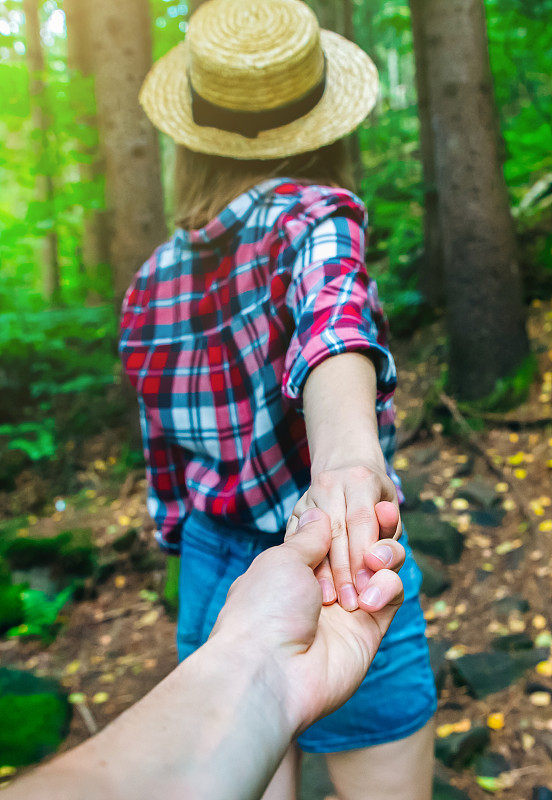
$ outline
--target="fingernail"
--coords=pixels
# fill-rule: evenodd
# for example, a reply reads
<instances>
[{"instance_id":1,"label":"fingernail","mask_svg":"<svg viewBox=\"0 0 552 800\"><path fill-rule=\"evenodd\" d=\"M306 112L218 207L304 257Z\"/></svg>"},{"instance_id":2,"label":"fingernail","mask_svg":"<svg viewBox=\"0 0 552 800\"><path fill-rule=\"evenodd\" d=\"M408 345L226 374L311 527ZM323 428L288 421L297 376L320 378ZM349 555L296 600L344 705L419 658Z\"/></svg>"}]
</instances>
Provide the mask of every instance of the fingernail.
<instances>
[{"instance_id":1,"label":"fingernail","mask_svg":"<svg viewBox=\"0 0 552 800\"><path fill-rule=\"evenodd\" d=\"M329 580L321 578L319 582L322 590L323 604L332 603L336 598L336 594L335 589L333 585Z\"/></svg>"},{"instance_id":2,"label":"fingernail","mask_svg":"<svg viewBox=\"0 0 552 800\"><path fill-rule=\"evenodd\" d=\"M339 594L339 600L340 604L345 610L352 611L358 608L357 594L353 585L349 584L341 587Z\"/></svg>"},{"instance_id":3,"label":"fingernail","mask_svg":"<svg viewBox=\"0 0 552 800\"><path fill-rule=\"evenodd\" d=\"M380 590L376 587L370 586L365 592L360 595L360 598L365 605L371 606L375 606L380 604L382 595Z\"/></svg>"},{"instance_id":4,"label":"fingernail","mask_svg":"<svg viewBox=\"0 0 552 800\"><path fill-rule=\"evenodd\" d=\"M320 510L316 508L310 508L303 512L299 518L298 527L299 528L309 523L320 520L322 519L322 515Z\"/></svg>"},{"instance_id":5,"label":"fingernail","mask_svg":"<svg viewBox=\"0 0 552 800\"><path fill-rule=\"evenodd\" d=\"M368 583L370 578L370 574L365 570L360 570L356 576L356 588L358 593L361 593L366 587Z\"/></svg>"},{"instance_id":6,"label":"fingernail","mask_svg":"<svg viewBox=\"0 0 552 800\"><path fill-rule=\"evenodd\" d=\"M392 548L386 545L378 545L370 552L386 566L390 565L393 560L394 554Z\"/></svg>"}]
</instances>

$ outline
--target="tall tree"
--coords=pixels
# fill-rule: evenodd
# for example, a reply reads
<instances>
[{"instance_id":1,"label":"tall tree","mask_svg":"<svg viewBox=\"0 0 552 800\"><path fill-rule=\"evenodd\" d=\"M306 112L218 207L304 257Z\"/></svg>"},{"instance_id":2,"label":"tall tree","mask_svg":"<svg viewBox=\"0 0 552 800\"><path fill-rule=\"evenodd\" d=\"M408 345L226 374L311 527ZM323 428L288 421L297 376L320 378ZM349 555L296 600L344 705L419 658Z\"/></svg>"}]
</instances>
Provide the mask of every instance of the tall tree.
<instances>
[{"instance_id":1,"label":"tall tree","mask_svg":"<svg viewBox=\"0 0 552 800\"><path fill-rule=\"evenodd\" d=\"M36 192L37 200L44 205L48 222L48 229L45 236L41 262L44 294L54 305L60 301L60 279L58 255L58 239L55 224L54 189L48 136L49 122L48 98L44 76L45 64L40 29L39 0L23 0L23 9L25 17L27 61L30 75L30 93L32 114L34 149L36 164Z\"/></svg>"},{"instance_id":2,"label":"tall tree","mask_svg":"<svg viewBox=\"0 0 552 800\"><path fill-rule=\"evenodd\" d=\"M333 31L354 42L355 38L353 11L353 0L308 0L309 4L316 13L321 28ZM356 182L359 186L363 175L360 145L357 133L349 135L348 142L349 153Z\"/></svg>"},{"instance_id":3,"label":"tall tree","mask_svg":"<svg viewBox=\"0 0 552 800\"><path fill-rule=\"evenodd\" d=\"M108 205L112 213L111 260L114 271L114 285L116 301L120 301L137 268L166 237L158 137L156 132L139 105L138 98L140 87L151 65L151 25L148 0L95 0L89 7L88 19L94 67L98 120L106 167L106 188Z\"/></svg>"},{"instance_id":4,"label":"tall tree","mask_svg":"<svg viewBox=\"0 0 552 800\"><path fill-rule=\"evenodd\" d=\"M499 135L490 67L483 0L424 0L425 49L435 154L435 169L444 253L445 283L450 351L449 380L452 391L461 399L472 400L490 394L499 380L515 372L529 352L523 310L520 272L517 258L515 234L499 152Z\"/></svg>"},{"instance_id":5,"label":"tall tree","mask_svg":"<svg viewBox=\"0 0 552 800\"><path fill-rule=\"evenodd\" d=\"M410 4L415 62L415 71L420 131L421 158L424 178L424 252L420 277L421 291L432 307L442 307L444 303L443 251L438 208L438 200L434 154L435 150L434 136L431 117L428 79L427 46L425 37L424 14L425 0L410 0Z\"/></svg>"},{"instance_id":6,"label":"tall tree","mask_svg":"<svg viewBox=\"0 0 552 800\"><path fill-rule=\"evenodd\" d=\"M89 34L90 23L88 17L90 6L80 0L64 0L64 7L67 31L67 59L70 78L70 91L79 91L79 76L90 77L93 73L93 54ZM109 225L108 212L104 209L92 209L85 212L83 223L82 250L82 268L88 278L94 280L99 265L109 263ZM84 185L94 182L104 169L104 162L98 145L77 141L77 150L80 154L79 165L80 182ZM97 121L94 113L87 113L85 117L80 110L81 116L76 119L83 126L95 128ZM79 96L74 98L74 107L79 109Z\"/></svg>"}]
</instances>

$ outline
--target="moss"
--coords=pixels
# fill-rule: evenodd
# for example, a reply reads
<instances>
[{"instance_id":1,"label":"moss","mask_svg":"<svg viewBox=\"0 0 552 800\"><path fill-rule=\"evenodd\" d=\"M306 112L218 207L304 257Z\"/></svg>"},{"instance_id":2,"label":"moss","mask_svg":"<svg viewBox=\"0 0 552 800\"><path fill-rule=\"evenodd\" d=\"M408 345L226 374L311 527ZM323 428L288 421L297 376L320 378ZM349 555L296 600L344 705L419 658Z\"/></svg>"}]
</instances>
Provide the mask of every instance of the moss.
<instances>
[{"instance_id":1,"label":"moss","mask_svg":"<svg viewBox=\"0 0 552 800\"><path fill-rule=\"evenodd\" d=\"M64 696L46 693L25 696L6 694L0 698L0 718L2 722L0 729L0 764L16 767L36 763L47 755L56 751L67 734L71 715L71 707Z\"/></svg>"},{"instance_id":2,"label":"moss","mask_svg":"<svg viewBox=\"0 0 552 800\"><path fill-rule=\"evenodd\" d=\"M531 354L521 363L519 368L508 376L497 381L494 389L489 395L476 401L472 401L468 404L459 404L460 410L467 414L471 411L488 412L504 412L516 407L527 400L532 385L538 373L538 363L535 355Z\"/></svg>"},{"instance_id":3,"label":"moss","mask_svg":"<svg viewBox=\"0 0 552 800\"><path fill-rule=\"evenodd\" d=\"M23 602L21 596L22 586L0 585L0 634L1 634L13 627L22 623L24 618L24 613Z\"/></svg>"},{"instance_id":4,"label":"moss","mask_svg":"<svg viewBox=\"0 0 552 800\"><path fill-rule=\"evenodd\" d=\"M91 542L91 529L75 529L71 531L65 531L54 537L43 538L35 537L13 538L4 545L2 553L13 569L26 570L36 566L52 566L57 574L66 574L86 577L93 574L96 564L96 546Z\"/></svg>"}]
</instances>

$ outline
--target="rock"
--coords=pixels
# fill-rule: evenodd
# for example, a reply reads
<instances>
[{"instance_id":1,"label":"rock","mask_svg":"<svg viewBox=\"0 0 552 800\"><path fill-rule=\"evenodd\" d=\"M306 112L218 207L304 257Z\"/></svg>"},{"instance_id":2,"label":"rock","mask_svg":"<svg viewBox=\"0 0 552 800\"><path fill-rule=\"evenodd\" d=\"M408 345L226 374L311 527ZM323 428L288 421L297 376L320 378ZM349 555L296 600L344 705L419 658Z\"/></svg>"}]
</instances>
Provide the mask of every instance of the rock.
<instances>
[{"instance_id":1,"label":"rock","mask_svg":"<svg viewBox=\"0 0 552 800\"><path fill-rule=\"evenodd\" d=\"M423 578L421 590L427 597L437 597L450 587L451 581L447 574L442 570L432 564L430 559L422 553L414 552L415 560L422 572Z\"/></svg>"},{"instance_id":2,"label":"rock","mask_svg":"<svg viewBox=\"0 0 552 800\"><path fill-rule=\"evenodd\" d=\"M68 732L72 709L64 692L56 682L50 679L39 678L29 673L0 667L0 718L2 722L0 729L0 750L2 763L15 767L23 766L37 762L47 755L56 751Z\"/></svg>"},{"instance_id":3,"label":"rock","mask_svg":"<svg viewBox=\"0 0 552 800\"><path fill-rule=\"evenodd\" d=\"M417 465L425 466L430 464L439 459L440 451L437 447L429 447L427 448L422 448L418 449L412 454L411 458Z\"/></svg>"},{"instance_id":4,"label":"rock","mask_svg":"<svg viewBox=\"0 0 552 800\"><path fill-rule=\"evenodd\" d=\"M475 457L470 454L467 459L464 463L458 465L455 473L455 477L466 477L472 475L475 464Z\"/></svg>"},{"instance_id":5,"label":"rock","mask_svg":"<svg viewBox=\"0 0 552 800\"><path fill-rule=\"evenodd\" d=\"M544 786L534 786L532 792L532 800L552 800L552 791L548 788Z\"/></svg>"},{"instance_id":6,"label":"rock","mask_svg":"<svg viewBox=\"0 0 552 800\"><path fill-rule=\"evenodd\" d=\"M448 663L445 657L446 652L451 648L451 641L444 639L429 638L428 642L431 668L433 672L438 695L442 692L448 671Z\"/></svg>"},{"instance_id":7,"label":"rock","mask_svg":"<svg viewBox=\"0 0 552 800\"><path fill-rule=\"evenodd\" d=\"M438 514L439 512L438 508L432 500L427 499L420 502L418 509L423 512L429 514Z\"/></svg>"},{"instance_id":8,"label":"rock","mask_svg":"<svg viewBox=\"0 0 552 800\"><path fill-rule=\"evenodd\" d=\"M509 652L532 649L533 647L533 642L530 636L525 633L514 633L496 637L491 642L492 648L497 651Z\"/></svg>"},{"instance_id":9,"label":"rock","mask_svg":"<svg viewBox=\"0 0 552 800\"><path fill-rule=\"evenodd\" d=\"M490 740L489 730L485 727L480 726L471 728L469 731L458 733L453 733L444 738L437 738L435 744L435 756L447 766L459 770L466 766L475 756L483 750Z\"/></svg>"},{"instance_id":10,"label":"rock","mask_svg":"<svg viewBox=\"0 0 552 800\"><path fill-rule=\"evenodd\" d=\"M552 759L552 732L547 730L542 731L538 731L537 736L537 740L542 746L545 750L549 758Z\"/></svg>"},{"instance_id":11,"label":"rock","mask_svg":"<svg viewBox=\"0 0 552 800\"><path fill-rule=\"evenodd\" d=\"M475 479L470 481L460 488L456 494L457 497L463 498L474 504L478 505L482 508L489 510L500 501L501 495L492 487L480 480Z\"/></svg>"},{"instance_id":12,"label":"rock","mask_svg":"<svg viewBox=\"0 0 552 800\"><path fill-rule=\"evenodd\" d=\"M484 527L501 527L506 513L505 509L495 509L491 510L475 510L470 513L472 523Z\"/></svg>"},{"instance_id":13,"label":"rock","mask_svg":"<svg viewBox=\"0 0 552 800\"><path fill-rule=\"evenodd\" d=\"M301 760L301 791L300 796L305 800L317 800L327 796L334 795L335 791L328 773L324 757L320 754L303 753Z\"/></svg>"},{"instance_id":14,"label":"rock","mask_svg":"<svg viewBox=\"0 0 552 800\"><path fill-rule=\"evenodd\" d=\"M420 500L419 495L423 490L427 479L426 475L419 473L409 473L401 477L402 488L405 498L405 502L402 507L402 510L415 510L420 504Z\"/></svg>"},{"instance_id":15,"label":"rock","mask_svg":"<svg viewBox=\"0 0 552 800\"><path fill-rule=\"evenodd\" d=\"M432 800L470 800L469 796L464 792L456 787L453 786L444 779L439 776L434 776L433 787Z\"/></svg>"},{"instance_id":16,"label":"rock","mask_svg":"<svg viewBox=\"0 0 552 800\"><path fill-rule=\"evenodd\" d=\"M403 520L412 547L418 551L435 557L447 564L457 563L460 559L464 545L464 537L456 528L438 518L419 512L408 512L403 515Z\"/></svg>"},{"instance_id":17,"label":"rock","mask_svg":"<svg viewBox=\"0 0 552 800\"><path fill-rule=\"evenodd\" d=\"M525 689L525 693L529 695L535 693L540 693L544 692L552 695L552 687L540 682L534 681L527 681Z\"/></svg>"},{"instance_id":18,"label":"rock","mask_svg":"<svg viewBox=\"0 0 552 800\"><path fill-rule=\"evenodd\" d=\"M131 528L113 541L112 548L119 553L129 551L137 540L138 536L138 530L135 528Z\"/></svg>"},{"instance_id":19,"label":"rock","mask_svg":"<svg viewBox=\"0 0 552 800\"><path fill-rule=\"evenodd\" d=\"M477 568L475 572L475 578L477 583L483 583L489 578L491 574L489 571L481 569L482 568Z\"/></svg>"},{"instance_id":20,"label":"rock","mask_svg":"<svg viewBox=\"0 0 552 800\"><path fill-rule=\"evenodd\" d=\"M509 617L512 612L527 613L530 609L530 604L521 594L512 594L495 601L493 604L497 615L500 619L505 620Z\"/></svg>"},{"instance_id":21,"label":"rock","mask_svg":"<svg viewBox=\"0 0 552 800\"><path fill-rule=\"evenodd\" d=\"M480 755L476 758L473 766L475 771L478 776L491 777L497 777L502 773L511 770L511 765L505 757L501 753L490 751Z\"/></svg>"},{"instance_id":22,"label":"rock","mask_svg":"<svg viewBox=\"0 0 552 800\"><path fill-rule=\"evenodd\" d=\"M535 666L539 662L548 658L550 648L540 648L531 650L513 653L485 652L465 655L451 662L451 669L456 685L466 685L470 694L477 699L481 699L490 694L507 687L522 677L526 670Z\"/></svg>"},{"instance_id":23,"label":"rock","mask_svg":"<svg viewBox=\"0 0 552 800\"><path fill-rule=\"evenodd\" d=\"M504 571L513 571L518 570L525 558L526 554L526 546L521 546L510 551L503 556L503 567Z\"/></svg>"}]
</instances>

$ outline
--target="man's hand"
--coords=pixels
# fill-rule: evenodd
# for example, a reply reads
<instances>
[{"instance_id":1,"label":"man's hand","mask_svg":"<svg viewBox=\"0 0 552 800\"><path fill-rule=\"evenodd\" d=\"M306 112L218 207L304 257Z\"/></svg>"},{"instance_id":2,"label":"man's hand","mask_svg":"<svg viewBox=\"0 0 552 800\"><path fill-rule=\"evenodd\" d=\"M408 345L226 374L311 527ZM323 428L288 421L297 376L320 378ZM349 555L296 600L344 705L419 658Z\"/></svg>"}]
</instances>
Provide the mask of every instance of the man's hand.
<instances>
[{"instance_id":1,"label":"man's hand","mask_svg":"<svg viewBox=\"0 0 552 800\"><path fill-rule=\"evenodd\" d=\"M313 571L325 557L331 542L330 520L320 509L310 509L303 515L295 532L289 533L284 544L269 550L257 557L247 572L233 584L212 635L214 641L241 641L243 647L266 651L272 678L279 675L280 685L273 688L282 699L290 723L297 735L318 718L336 709L351 696L361 683L388 627L402 601L403 593L402 584L396 572L404 561L404 548L393 540L373 545L366 559L368 577L358 599L359 609L350 614L337 604L322 607L322 591Z\"/></svg>"}]
</instances>

